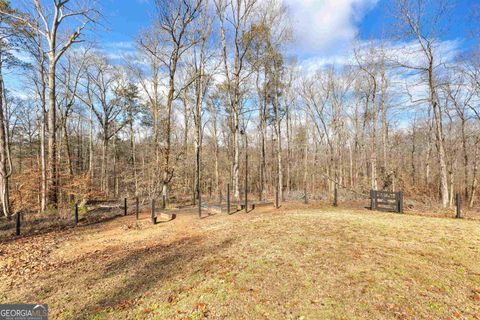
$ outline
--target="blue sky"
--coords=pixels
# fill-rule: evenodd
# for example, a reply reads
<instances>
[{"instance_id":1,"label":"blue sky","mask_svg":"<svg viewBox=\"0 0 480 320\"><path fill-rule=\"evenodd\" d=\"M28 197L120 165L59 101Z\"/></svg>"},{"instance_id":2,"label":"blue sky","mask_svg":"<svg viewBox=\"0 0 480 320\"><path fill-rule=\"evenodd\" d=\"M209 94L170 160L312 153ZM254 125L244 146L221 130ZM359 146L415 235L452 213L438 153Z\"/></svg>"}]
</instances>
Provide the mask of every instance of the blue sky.
<instances>
[{"instance_id":1,"label":"blue sky","mask_svg":"<svg viewBox=\"0 0 480 320\"><path fill-rule=\"evenodd\" d=\"M123 42L132 41L142 29L146 28L152 20L154 9L154 0L129 0L125 1L115 0L104 0L99 3L103 16L104 14L105 25L109 30L102 36L103 31L97 34L106 41L109 42Z\"/></svg>"},{"instance_id":2,"label":"blue sky","mask_svg":"<svg viewBox=\"0 0 480 320\"><path fill-rule=\"evenodd\" d=\"M392 17L391 10L392 2L387 0L284 0L289 9L296 37L296 41L291 45L290 54L297 56L300 60L314 58L335 59L335 57L347 54L350 50L353 42L358 35L361 40L376 39L391 29ZM133 41L140 31L148 26L154 13L154 0L102 0L100 4L108 28L106 32L98 32L99 43L107 43L106 50L124 49L127 43ZM456 0L449 31L442 40L459 40L467 46L469 42L469 24L473 22L468 17L473 4L479 0ZM119 43L122 45L116 46L112 43Z\"/></svg>"},{"instance_id":3,"label":"blue sky","mask_svg":"<svg viewBox=\"0 0 480 320\"><path fill-rule=\"evenodd\" d=\"M290 56L295 56L304 68L315 71L320 67L332 63L341 64L351 59L352 47L357 39L362 40L379 39L386 30L391 30L392 20L392 1L386 0L283 0L288 9L295 37L294 42L290 44L287 51ZM130 53L134 50L133 42L139 33L151 24L155 11L154 0L98 0L99 8L104 17L101 27L97 28L94 36L99 48L111 58L117 58L119 62L124 53ZM469 47L472 43L470 23L480 24L469 17L473 3L480 3L479 0L456 0L449 29L443 40L454 40L446 45L456 54ZM19 94L24 90L18 77L8 75L10 87Z\"/></svg>"},{"instance_id":4,"label":"blue sky","mask_svg":"<svg viewBox=\"0 0 480 320\"><path fill-rule=\"evenodd\" d=\"M377 3L373 8L366 13L359 25L360 34L362 38L367 38L374 37L382 32L382 30L388 30L392 23L391 1L383 0ZM445 40L450 40L464 38L470 33L469 25L473 22L470 16L471 10L474 4L479 4L479 0L451 0L452 8L451 22L449 24L449 29Z\"/></svg>"}]
</instances>

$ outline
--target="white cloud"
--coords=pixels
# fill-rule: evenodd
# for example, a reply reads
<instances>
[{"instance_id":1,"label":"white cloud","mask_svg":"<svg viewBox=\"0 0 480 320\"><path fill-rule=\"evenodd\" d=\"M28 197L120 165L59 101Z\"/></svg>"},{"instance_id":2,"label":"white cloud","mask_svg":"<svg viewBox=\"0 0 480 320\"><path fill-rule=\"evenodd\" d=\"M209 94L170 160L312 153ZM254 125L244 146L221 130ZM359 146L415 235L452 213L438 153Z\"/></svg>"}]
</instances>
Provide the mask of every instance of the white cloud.
<instances>
[{"instance_id":1,"label":"white cloud","mask_svg":"<svg viewBox=\"0 0 480 320\"><path fill-rule=\"evenodd\" d=\"M367 11L375 6L378 0L284 0L288 8L293 25L294 30L295 42L292 48L297 54L300 52L306 55L325 54L329 55L338 53L339 50L348 48L358 33L358 28L357 24L364 16Z\"/></svg>"},{"instance_id":2,"label":"white cloud","mask_svg":"<svg viewBox=\"0 0 480 320\"><path fill-rule=\"evenodd\" d=\"M355 42L355 46L361 51L371 48L376 48L376 50L384 50L388 65L397 65L395 62L397 61L413 67L425 66L426 63L425 56L421 51L419 44L415 41L408 42L398 41L397 42L389 41L371 40L373 41L359 41ZM318 70L330 65L340 66L339 67L358 64L354 56L353 42L351 42L351 46L331 55L312 55L300 60L299 64L303 71L310 75ZM436 65L452 64L462 51L462 46L463 42L460 40L439 40L435 42L433 49L435 57ZM406 68L402 74L410 74Z\"/></svg>"}]
</instances>

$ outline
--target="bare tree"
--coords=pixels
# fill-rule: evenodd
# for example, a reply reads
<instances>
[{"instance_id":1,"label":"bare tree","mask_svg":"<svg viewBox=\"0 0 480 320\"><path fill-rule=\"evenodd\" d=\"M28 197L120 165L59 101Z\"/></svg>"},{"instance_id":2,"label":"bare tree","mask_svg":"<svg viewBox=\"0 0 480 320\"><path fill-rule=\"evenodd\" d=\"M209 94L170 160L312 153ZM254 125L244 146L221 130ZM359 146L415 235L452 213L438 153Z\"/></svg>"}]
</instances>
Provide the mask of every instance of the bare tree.
<instances>
[{"instance_id":1,"label":"bare tree","mask_svg":"<svg viewBox=\"0 0 480 320\"><path fill-rule=\"evenodd\" d=\"M0 2L0 32L0 198L3 213L7 218L11 218L11 207L9 193L9 179L12 174L12 163L10 155L7 120L6 117L6 104L7 102L4 83L3 74L4 65L9 63L13 58L9 51L13 49L14 45L14 36L16 32L19 32L19 26L12 25L8 15L2 13L6 12L9 14L13 13L13 9L7 4L9 3Z\"/></svg>"},{"instance_id":2,"label":"bare tree","mask_svg":"<svg viewBox=\"0 0 480 320\"><path fill-rule=\"evenodd\" d=\"M164 125L165 131L163 154L162 195L168 197L168 186L173 176L173 167L171 166L172 146L172 110L174 101L178 98L183 89L190 84L193 80L186 83L184 87L177 88L177 83L176 78L178 65L183 55L195 45L195 40L189 30L192 24L199 14L203 0L188 0L180 1L176 3L163 0L156 0L157 15L152 34L166 44L164 48L158 52L154 52L146 46L143 47L157 58L167 70L167 90L165 108L165 121Z\"/></svg>"},{"instance_id":3,"label":"bare tree","mask_svg":"<svg viewBox=\"0 0 480 320\"><path fill-rule=\"evenodd\" d=\"M422 56L422 64L415 64L395 59L400 66L416 72L424 78L428 87L428 98L424 99L431 107L434 124L434 130L438 155L440 175L440 192L442 200L442 205L446 208L449 204L449 198L447 168L442 118L442 108L440 104L438 93L438 76L437 71L442 64L442 60L438 55L438 40L445 27L445 22L450 4L444 0L439 1L425 0L397 0L396 4L397 8L397 15L399 23L398 28L400 34L403 38L415 41Z\"/></svg>"},{"instance_id":4,"label":"bare tree","mask_svg":"<svg viewBox=\"0 0 480 320\"><path fill-rule=\"evenodd\" d=\"M73 178L74 174L71 148L70 143L68 124L69 118L73 112L73 108L76 102L78 89L82 78L86 70L86 66L89 55L89 49L66 55L65 63L60 65L61 69L59 77L60 83L61 85L60 90L62 93L61 97L58 102L58 110L60 114L60 126L63 131L64 145L67 158L67 165L70 178Z\"/></svg>"},{"instance_id":5,"label":"bare tree","mask_svg":"<svg viewBox=\"0 0 480 320\"><path fill-rule=\"evenodd\" d=\"M257 0L214 0L217 14L220 24L220 32L222 44L222 54L224 69L224 74L227 87L227 93L229 108L232 114L233 156L233 163L232 167L233 189L235 198L240 202L239 177L240 151L240 122L241 106L242 86L248 76L245 71L247 56L248 52L251 48L253 37L249 36L254 20L254 16Z\"/></svg>"},{"instance_id":6,"label":"bare tree","mask_svg":"<svg viewBox=\"0 0 480 320\"><path fill-rule=\"evenodd\" d=\"M199 215L201 215L201 200L202 154L203 132L203 124L204 100L212 77L208 73L206 65L211 57L211 54L209 54L207 45L211 34L212 23L212 19L209 15L208 10L208 0L204 0L200 9L200 18L196 20L194 29L198 35L198 39L194 39L193 54L193 61L192 65L194 82L195 106L193 111L195 126L196 182L196 189L199 205Z\"/></svg>"},{"instance_id":7,"label":"bare tree","mask_svg":"<svg viewBox=\"0 0 480 320\"><path fill-rule=\"evenodd\" d=\"M28 5L34 8L26 7L27 12L23 15L11 15L16 19L24 23L29 27L42 35L47 44L48 50L46 54L48 58L48 100L49 104L48 111L48 128L49 132L48 139L48 200L53 207L57 207L58 199L57 152L56 129L57 131L56 110L56 82L57 74L56 70L58 62L68 49L75 43L81 42L80 37L87 24L94 22L96 13L92 4L88 1L56 0L51 0L48 5L38 0L34 0ZM68 24L67 20L74 22L69 29L61 29L61 26Z\"/></svg>"},{"instance_id":8,"label":"bare tree","mask_svg":"<svg viewBox=\"0 0 480 320\"><path fill-rule=\"evenodd\" d=\"M84 85L85 89L76 93L77 98L87 105L93 113L101 127L102 133L102 150L101 173L101 189L109 194L109 175L108 166L109 144L110 139L116 135L128 123L123 114L126 110L126 106L120 104L121 96L118 91L122 88L121 75L108 61L105 57L97 55L90 57L90 62L87 67L85 83Z\"/></svg>"}]
</instances>

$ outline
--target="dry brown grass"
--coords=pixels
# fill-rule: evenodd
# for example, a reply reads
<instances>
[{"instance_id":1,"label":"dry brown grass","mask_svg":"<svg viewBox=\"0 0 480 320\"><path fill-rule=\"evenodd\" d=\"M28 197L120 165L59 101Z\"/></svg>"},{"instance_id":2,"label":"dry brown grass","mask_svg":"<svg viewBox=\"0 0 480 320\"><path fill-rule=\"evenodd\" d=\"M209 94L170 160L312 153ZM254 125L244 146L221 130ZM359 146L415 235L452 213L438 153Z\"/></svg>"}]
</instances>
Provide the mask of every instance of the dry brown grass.
<instances>
[{"instance_id":1,"label":"dry brown grass","mask_svg":"<svg viewBox=\"0 0 480 320\"><path fill-rule=\"evenodd\" d=\"M0 302L47 302L54 319L209 319L480 319L480 225L478 221L460 220L380 213L363 210L306 207L301 205L289 205L277 211L269 208L228 216L220 214L199 220L195 216L195 210L180 211L176 220L154 226L149 223L147 212L139 223L133 216L119 218L105 223L34 236L2 244L0 255Z\"/></svg>"}]
</instances>

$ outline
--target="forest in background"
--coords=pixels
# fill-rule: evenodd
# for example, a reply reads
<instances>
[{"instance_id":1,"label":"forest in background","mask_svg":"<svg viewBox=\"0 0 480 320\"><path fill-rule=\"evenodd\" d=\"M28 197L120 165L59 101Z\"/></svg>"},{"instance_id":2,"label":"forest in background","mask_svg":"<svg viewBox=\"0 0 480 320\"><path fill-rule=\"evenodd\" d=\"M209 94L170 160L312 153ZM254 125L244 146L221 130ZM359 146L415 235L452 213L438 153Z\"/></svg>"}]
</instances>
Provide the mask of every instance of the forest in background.
<instances>
[{"instance_id":1,"label":"forest in background","mask_svg":"<svg viewBox=\"0 0 480 320\"><path fill-rule=\"evenodd\" d=\"M213 201L224 201L227 184L231 185L232 195L238 202L243 197L245 171L248 163L248 190L254 199L265 200L278 191L281 198L301 198L306 191L312 199L330 199L336 188L345 200L365 195L371 190L404 191L406 195L433 206L452 207L456 193L460 193L469 207L478 206L478 174L480 143L480 62L479 31L474 22L479 16L479 7L471 6L471 45L459 54L450 48L451 42L442 40L442 34L453 22L448 17L454 2L426 0L391 0L395 23L384 40L357 41L347 62L328 64L313 70L302 64L287 49L293 38L288 7L280 0L157 0L150 28L138 32L134 51L114 60L108 57L95 35L103 31L103 14L93 0L25 0L12 2L0 0L0 197L4 217L20 212L47 212L94 198L117 198L121 197L160 198L164 196L172 202L206 195ZM9 87L13 79L21 79L23 95L13 94Z\"/></svg>"}]
</instances>

